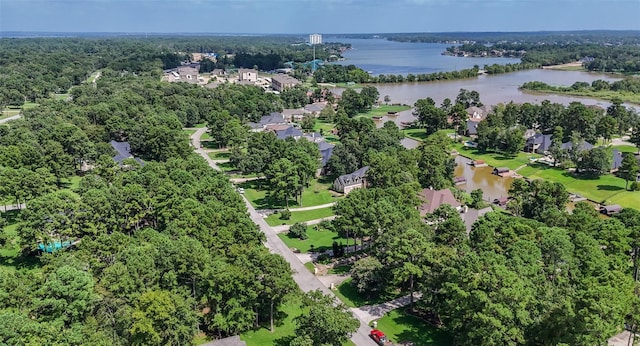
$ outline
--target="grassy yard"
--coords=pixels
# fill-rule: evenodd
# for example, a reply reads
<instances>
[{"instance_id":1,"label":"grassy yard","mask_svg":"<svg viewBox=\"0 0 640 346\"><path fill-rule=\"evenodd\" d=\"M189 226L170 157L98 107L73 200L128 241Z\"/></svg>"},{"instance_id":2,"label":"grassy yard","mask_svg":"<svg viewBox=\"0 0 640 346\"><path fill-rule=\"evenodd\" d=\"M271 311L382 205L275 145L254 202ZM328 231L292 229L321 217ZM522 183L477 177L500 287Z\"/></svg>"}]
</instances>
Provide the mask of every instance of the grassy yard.
<instances>
[{"instance_id":1,"label":"grassy yard","mask_svg":"<svg viewBox=\"0 0 640 346\"><path fill-rule=\"evenodd\" d=\"M326 208L305 211L297 211L291 212L291 218L288 220L280 220L280 214L273 214L267 217L266 221L270 226L287 225L292 225L297 222L306 222L312 220L324 218L335 215L334 214L332 207Z\"/></svg>"},{"instance_id":2,"label":"grassy yard","mask_svg":"<svg viewBox=\"0 0 640 346\"><path fill-rule=\"evenodd\" d=\"M289 345L289 340L295 336L294 331L296 326L294 320L298 316L302 314L302 310L297 297L292 297L282 306L278 312L278 321L274 323L275 328L274 333L270 332L268 323L265 323L261 328L254 330L245 332L240 335L241 340L245 341L248 346L279 345ZM350 340L343 345L354 345Z\"/></svg>"},{"instance_id":3,"label":"grassy yard","mask_svg":"<svg viewBox=\"0 0 640 346\"><path fill-rule=\"evenodd\" d=\"M313 179L309 187L305 188L302 194L302 206L293 199L289 199L289 208L315 206L335 202L337 194L329 190L332 185L331 182ZM262 180L253 180L238 185L245 189L245 195L256 209L276 209L285 208L285 200L274 200L268 196L268 187L266 181ZM261 182L263 186L258 186Z\"/></svg>"},{"instance_id":4,"label":"grassy yard","mask_svg":"<svg viewBox=\"0 0 640 346\"><path fill-rule=\"evenodd\" d=\"M202 141L211 140L212 138L209 132L205 132L205 134L204 132L200 138Z\"/></svg>"},{"instance_id":5,"label":"grassy yard","mask_svg":"<svg viewBox=\"0 0 640 346\"><path fill-rule=\"evenodd\" d=\"M464 147L463 143L454 143L452 148L457 150L463 156L476 160L483 160L489 165L495 167L507 167L513 170L529 163L531 157L538 158L542 157L541 155L521 152L512 157L503 155L496 153L483 153L474 148ZM522 174L520 170L518 173Z\"/></svg>"},{"instance_id":6,"label":"grassy yard","mask_svg":"<svg viewBox=\"0 0 640 346\"><path fill-rule=\"evenodd\" d=\"M410 341L414 342L416 346L437 346L452 345L453 343L450 337L444 331L432 326L420 319L414 316L407 314L402 308L391 311L378 321L377 328L383 332L393 342L399 342Z\"/></svg>"},{"instance_id":7,"label":"grassy yard","mask_svg":"<svg viewBox=\"0 0 640 346\"><path fill-rule=\"evenodd\" d=\"M537 94L547 94L566 95L599 99L609 101L618 98L625 102L636 104L640 104L640 94L626 91L602 90L597 91L595 90L538 90L520 89L528 93Z\"/></svg>"},{"instance_id":8,"label":"grassy yard","mask_svg":"<svg viewBox=\"0 0 640 346\"><path fill-rule=\"evenodd\" d=\"M627 145L620 145L616 146L612 146L612 149L616 149L624 153L628 152L629 153L633 153L635 154L639 152L639 148L635 147L637 146Z\"/></svg>"},{"instance_id":9,"label":"grassy yard","mask_svg":"<svg viewBox=\"0 0 640 346\"><path fill-rule=\"evenodd\" d=\"M296 248L302 253L310 252L312 248L316 251L321 251L331 250L334 241L341 242L345 245L346 239L340 237L337 232L325 230L316 230L316 225L307 226L307 233L308 239L304 240L300 240L299 238L293 238L285 233L281 233L278 235L289 248Z\"/></svg>"},{"instance_id":10,"label":"grassy yard","mask_svg":"<svg viewBox=\"0 0 640 346\"><path fill-rule=\"evenodd\" d=\"M322 119L317 119L314 125L313 131L318 132L322 131L324 135L330 134L331 130L335 128L335 124Z\"/></svg>"},{"instance_id":11,"label":"grassy yard","mask_svg":"<svg viewBox=\"0 0 640 346\"><path fill-rule=\"evenodd\" d=\"M624 207L632 207L637 208L640 204L640 192L631 192L625 190L625 181L622 179L610 174L605 175L598 178L593 178L578 176L564 170L547 166L542 164L534 164L519 171L521 175L531 178L537 178L562 183L568 191L579 194L587 198L597 202L605 202L605 204L618 204Z\"/></svg>"},{"instance_id":12,"label":"grassy yard","mask_svg":"<svg viewBox=\"0 0 640 346\"><path fill-rule=\"evenodd\" d=\"M192 136L196 131L196 130L183 129L183 133L184 131L187 135L188 133L188 136Z\"/></svg>"},{"instance_id":13,"label":"grassy yard","mask_svg":"<svg viewBox=\"0 0 640 346\"><path fill-rule=\"evenodd\" d=\"M40 270L40 262L38 257L30 257L21 256L19 241L17 234L17 229L19 225L19 219L20 211L16 210L5 212L0 212L0 215L7 221L7 225L2 229L2 233L7 236L7 243L3 246L0 247L0 268L5 268L13 270Z\"/></svg>"},{"instance_id":14,"label":"grassy yard","mask_svg":"<svg viewBox=\"0 0 640 346\"><path fill-rule=\"evenodd\" d=\"M371 117L376 116L386 116L388 112L399 112L407 110L412 108L409 106L403 106L385 105L381 105L377 107L374 106L371 110L367 111L369 112L359 114L359 116Z\"/></svg>"},{"instance_id":15,"label":"grassy yard","mask_svg":"<svg viewBox=\"0 0 640 346\"><path fill-rule=\"evenodd\" d=\"M334 292L339 299L346 305L350 307L363 307L361 306L380 304L395 299L407 293L405 292L398 291L394 292L388 292L383 294L376 298L368 299L363 295L357 291L355 287L351 283L352 279L349 278L340 284Z\"/></svg>"},{"instance_id":16,"label":"grassy yard","mask_svg":"<svg viewBox=\"0 0 640 346\"><path fill-rule=\"evenodd\" d=\"M228 160L230 157L231 153L228 151L215 151L217 152L212 152L208 153L208 155L211 159L216 160Z\"/></svg>"},{"instance_id":17,"label":"grassy yard","mask_svg":"<svg viewBox=\"0 0 640 346\"><path fill-rule=\"evenodd\" d=\"M223 163L218 163L217 166L220 167L221 170L226 173L229 172L233 172L239 170L234 165L229 162L225 162Z\"/></svg>"},{"instance_id":18,"label":"grassy yard","mask_svg":"<svg viewBox=\"0 0 640 346\"><path fill-rule=\"evenodd\" d=\"M417 128L408 128L410 129L406 129L400 130L405 134L405 138L406 137L417 140L418 141L424 141L427 137L426 131L425 129Z\"/></svg>"}]
</instances>

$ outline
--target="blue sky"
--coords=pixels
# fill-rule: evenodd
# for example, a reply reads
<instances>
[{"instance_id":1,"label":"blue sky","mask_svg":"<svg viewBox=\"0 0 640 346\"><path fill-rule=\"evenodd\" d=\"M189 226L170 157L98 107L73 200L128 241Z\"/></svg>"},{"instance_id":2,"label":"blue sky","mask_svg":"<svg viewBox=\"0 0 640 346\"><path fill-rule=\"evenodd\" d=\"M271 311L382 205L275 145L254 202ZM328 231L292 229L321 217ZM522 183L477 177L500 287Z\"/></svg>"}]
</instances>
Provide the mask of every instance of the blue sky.
<instances>
[{"instance_id":1,"label":"blue sky","mask_svg":"<svg viewBox=\"0 0 640 346\"><path fill-rule=\"evenodd\" d=\"M640 0L384 0L96 0L0 0L0 31L95 32L197 32L220 33L326 33L417 32L483 31L542 31L546 30L631 29L640 30Z\"/></svg>"}]
</instances>

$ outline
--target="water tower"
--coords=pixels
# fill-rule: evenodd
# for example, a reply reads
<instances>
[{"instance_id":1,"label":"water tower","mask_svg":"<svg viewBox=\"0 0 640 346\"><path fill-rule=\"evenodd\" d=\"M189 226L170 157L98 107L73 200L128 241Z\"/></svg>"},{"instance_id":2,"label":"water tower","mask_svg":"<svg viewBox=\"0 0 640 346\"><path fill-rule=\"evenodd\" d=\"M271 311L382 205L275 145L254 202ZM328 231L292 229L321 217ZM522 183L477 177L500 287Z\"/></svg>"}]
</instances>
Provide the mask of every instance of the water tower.
<instances>
[{"instance_id":1,"label":"water tower","mask_svg":"<svg viewBox=\"0 0 640 346\"><path fill-rule=\"evenodd\" d=\"M316 62L315 49L315 45L320 44L322 44L322 35L320 34L310 34L309 37L309 43L313 46L313 51L312 72L316 71Z\"/></svg>"}]
</instances>

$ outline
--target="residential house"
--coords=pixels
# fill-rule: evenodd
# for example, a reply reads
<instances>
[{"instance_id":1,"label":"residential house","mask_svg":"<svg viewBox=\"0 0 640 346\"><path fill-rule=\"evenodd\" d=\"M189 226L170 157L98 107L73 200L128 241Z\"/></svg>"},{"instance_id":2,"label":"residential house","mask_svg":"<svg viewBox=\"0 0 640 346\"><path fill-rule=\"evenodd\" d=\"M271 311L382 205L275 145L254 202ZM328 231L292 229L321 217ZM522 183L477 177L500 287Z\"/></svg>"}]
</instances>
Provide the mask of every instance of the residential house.
<instances>
[{"instance_id":1,"label":"residential house","mask_svg":"<svg viewBox=\"0 0 640 346\"><path fill-rule=\"evenodd\" d=\"M623 153L616 149L613 149L612 153L612 157L611 172L617 171L622 165L623 157L624 159Z\"/></svg>"},{"instance_id":2,"label":"residential house","mask_svg":"<svg viewBox=\"0 0 640 346\"><path fill-rule=\"evenodd\" d=\"M481 209L474 209L465 207L464 212L461 216L465 224L467 235L469 235L471 231L473 225L479 218L483 216L487 213L493 211L492 207L488 207Z\"/></svg>"},{"instance_id":3,"label":"residential house","mask_svg":"<svg viewBox=\"0 0 640 346\"><path fill-rule=\"evenodd\" d=\"M215 70L211 71L211 76L226 76L227 74L225 70L223 69L213 69Z\"/></svg>"},{"instance_id":4,"label":"residential house","mask_svg":"<svg viewBox=\"0 0 640 346\"><path fill-rule=\"evenodd\" d=\"M257 82L258 78L258 73L259 72L254 69L239 69L238 71L239 77L238 75L238 80L241 82L249 82L253 83Z\"/></svg>"},{"instance_id":5,"label":"residential house","mask_svg":"<svg viewBox=\"0 0 640 346\"><path fill-rule=\"evenodd\" d=\"M525 143L525 152L533 152L541 154L549 150L552 143L552 135L548 134L542 134L538 133L533 136L528 138Z\"/></svg>"},{"instance_id":6,"label":"residential house","mask_svg":"<svg viewBox=\"0 0 640 346\"><path fill-rule=\"evenodd\" d=\"M353 190L358 188L362 188L366 187L366 174L369 170L369 166L366 166L359 169L352 173L343 175L335 179L334 184L334 190L342 193L347 194Z\"/></svg>"},{"instance_id":7,"label":"residential house","mask_svg":"<svg viewBox=\"0 0 640 346\"><path fill-rule=\"evenodd\" d=\"M272 80L271 86L274 91L276 91L280 92L286 89L286 88L290 88L300 84L300 81L288 75L284 74L278 74L280 75L276 75L272 76L271 80Z\"/></svg>"},{"instance_id":8,"label":"residential house","mask_svg":"<svg viewBox=\"0 0 640 346\"><path fill-rule=\"evenodd\" d=\"M296 108L298 109L283 109L282 113L285 120L289 122L300 121L303 119L305 113L306 113L304 109L300 108Z\"/></svg>"},{"instance_id":9,"label":"residential house","mask_svg":"<svg viewBox=\"0 0 640 346\"><path fill-rule=\"evenodd\" d=\"M123 161L126 159L133 159L141 165L144 165L144 162L140 159L133 156L130 151L130 146L128 142L120 142L112 140L110 144L115 151L116 151L117 155L113 157L113 160L121 166L123 166Z\"/></svg>"},{"instance_id":10,"label":"residential house","mask_svg":"<svg viewBox=\"0 0 640 346\"><path fill-rule=\"evenodd\" d=\"M300 139L304 134L298 129L294 127L289 126L285 129L281 130L276 130L275 132L278 139L284 140L284 139L292 137L296 140Z\"/></svg>"},{"instance_id":11,"label":"residential house","mask_svg":"<svg viewBox=\"0 0 640 346\"><path fill-rule=\"evenodd\" d=\"M250 122L248 124L252 132L260 132L265 130L268 125L285 124L287 123L283 117L282 113L277 112L273 112L268 115L262 117L258 123Z\"/></svg>"},{"instance_id":12,"label":"residential house","mask_svg":"<svg viewBox=\"0 0 640 346\"><path fill-rule=\"evenodd\" d=\"M485 105L481 107L474 106L467 108L466 111L467 114L469 119L479 122L484 119L485 119L487 115L491 112L491 108Z\"/></svg>"},{"instance_id":13,"label":"residential house","mask_svg":"<svg viewBox=\"0 0 640 346\"><path fill-rule=\"evenodd\" d=\"M472 136L477 136L478 134L477 128L478 126L478 122L470 119L467 121L466 135L471 137Z\"/></svg>"},{"instance_id":14,"label":"residential house","mask_svg":"<svg viewBox=\"0 0 640 346\"><path fill-rule=\"evenodd\" d=\"M178 67L176 72L177 72L179 76L179 81L181 81L189 83L196 83L198 82L199 74L198 76L199 71L198 68L193 67L189 66L180 66Z\"/></svg>"},{"instance_id":15,"label":"residential house","mask_svg":"<svg viewBox=\"0 0 640 346\"><path fill-rule=\"evenodd\" d=\"M585 141L584 141L578 146L578 150L580 151L591 150L594 146L591 144ZM570 141L568 142L562 143L561 148L567 150L571 150L573 146L572 142Z\"/></svg>"},{"instance_id":16,"label":"residential house","mask_svg":"<svg viewBox=\"0 0 640 346\"><path fill-rule=\"evenodd\" d=\"M321 163L319 171L317 173L318 176L323 175L327 173L326 167L330 158L332 155L335 145L322 140L322 141L317 142L320 154L320 161Z\"/></svg>"},{"instance_id":17,"label":"residential house","mask_svg":"<svg viewBox=\"0 0 640 346\"><path fill-rule=\"evenodd\" d=\"M436 209L442 205L447 204L458 210L462 210L462 203L456 200L451 190L447 189L437 190L429 189L425 189L420 192L420 198L424 203L419 206L420 215L423 216L427 214L433 213Z\"/></svg>"},{"instance_id":18,"label":"residential house","mask_svg":"<svg viewBox=\"0 0 640 346\"><path fill-rule=\"evenodd\" d=\"M304 110L308 113L312 114L317 117L323 109L327 106L327 102L315 102L311 104L309 104L304 106Z\"/></svg>"},{"instance_id":19,"label":"residential house","mask_svg":"<svg viewBox=\"0 0 640 346\"><path fill-rule=\"evenodd\" d=\"M324 140L324 138L320 133L316 132L312 132L304 134L303 138L304 138L311 142L318 143Z\"/></svg>"}]
</instances>

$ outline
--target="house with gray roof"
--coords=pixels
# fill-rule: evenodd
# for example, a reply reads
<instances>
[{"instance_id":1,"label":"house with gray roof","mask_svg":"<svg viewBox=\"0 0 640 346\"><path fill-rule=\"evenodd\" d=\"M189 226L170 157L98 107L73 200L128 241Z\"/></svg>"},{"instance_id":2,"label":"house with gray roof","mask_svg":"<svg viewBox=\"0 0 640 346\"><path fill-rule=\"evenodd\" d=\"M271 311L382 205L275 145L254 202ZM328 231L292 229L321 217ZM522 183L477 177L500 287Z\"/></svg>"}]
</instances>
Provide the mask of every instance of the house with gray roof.
<instances>
[{"instance_id":1,"label":"house with gray roof","mask_svg":"<svg viewBox=\"0 0 640 346\"><path fill-rule=\"evenodd\" d=\"M468 121L467 119L467 124L466 135L469 136L477 136L478 132L477 133L478 122L470 119Z\"/></svg>"},{"instance_id":2,"label":"house with gray roof","mask_svg":"<svg viewBox=\"0 0 640 346\"><path fill-rule=\"evenodd\" d=\"M332 155L335 145L322 140L323 141L317 142L320 154L321 167L318 172L317 175L322 175L326 174L326 167L330 158Z\"/></svg>"},{"instance_id":3,"label":"house with gray roof","mask_svg":"<svg viewBox=\"0 0 640 346\"><path fill-rule=\"evenodd\" d=\"M284 119L289 122L300 121L303 119L305 113L309 113L302 108L299 108L295 109L283 109L282 114Z\"/></svg>"},{"instance_id":4,"label":"house with gray roof","mask_svg":"<svg viewBox=\"0 0 640 346\"><path fill-rule=\"evenodd\" d=\"M580 151L591 150L595 146L583 140L583 142L578 146L578 150ZM567 150L571 150L573 146L572 142L570 141L568 142L562 143L561 148Z\"/></svg>"},{"instance_id":5,"label":"house with gray roof","mask_svg":"<svg viewBox=\"0 0 640 346\"><path fill-rule=\"evenodd\" d=\"M285 129L281 130L277 130L275 131L277 138L283 140L287 138L291 137L297 140L301 138L304 134L299 129L290 126Z\"/></svg>"},{"instance_id":6,"label":"house with gray roof","mask_svg":"<svg viewBox=\"0 0 640 346\"><path fill-rule=\"evenodd\" d=\"M542 134L538 133L533 136L528 138L525 143L525 152L533 152L542 154L549 149L552 143L552 135L548 134Z\"/></svg>"},{"instance_id":7,"label":"house with gray roof","mask_svg":"<svg viewBox=\"0 0 640 346\"><path fill-rule=\"evenodd\" d=\"M353 190L358 188L362 188L366 187L366 174L369 170L369 166L365 166L352 173L343 175L335 179L334 184L334 190L341 193L347 194Z\"/></svg>"},{"instance_id":8,"label":"house with gray roof","mask_svg":"<svg viewBox=\"0 0 640 346\"><path fill-rule=\"evenodd\" d=\"M267 125L274 125L285 124L287 123L283 117L282 113L277 112L273 112L268 115L262 117L258 123L251 122L247 123L253 132L259 132L265 130Z\"/></svg>"},{"instance_id":9,"label":"house with gray roof","mask_svg":"<svg viewBox=\"0 0 640 346\"><path fill-rule=\"evenodd\" d=\"M115 151L116 151L117 155L113 157L113 160L121 166L123 166L123 161L127 159L133 159L141 165L144 165L144 162L139 158L133 156L130 151L130 146L128 142L124 141L125 142L120 142L112 140L110 144Z\"/></svg>"},{"instance_id":10,"label":"house with gray roof","mask_svg":"<svg viewBox=\"0 0 640 346\"><path fill-rule=\"evenodd\" d=\"M316 103L309 104L304 106L304 110L309 113L317 115L318 114L327 106L327 102L314 102Z\"/></svg>"}]
</instances>

